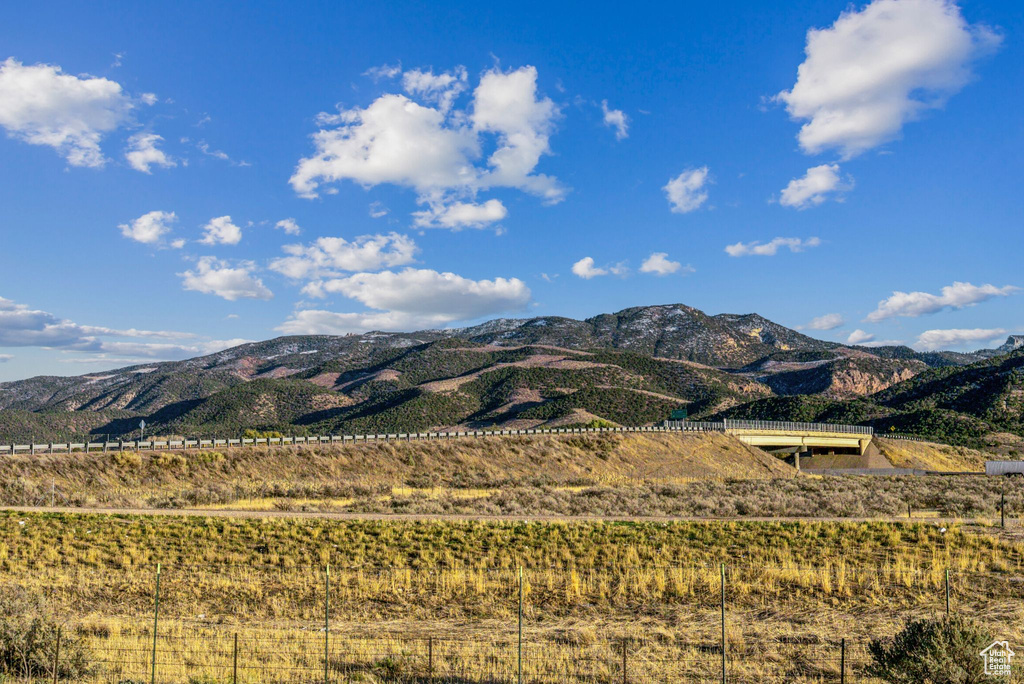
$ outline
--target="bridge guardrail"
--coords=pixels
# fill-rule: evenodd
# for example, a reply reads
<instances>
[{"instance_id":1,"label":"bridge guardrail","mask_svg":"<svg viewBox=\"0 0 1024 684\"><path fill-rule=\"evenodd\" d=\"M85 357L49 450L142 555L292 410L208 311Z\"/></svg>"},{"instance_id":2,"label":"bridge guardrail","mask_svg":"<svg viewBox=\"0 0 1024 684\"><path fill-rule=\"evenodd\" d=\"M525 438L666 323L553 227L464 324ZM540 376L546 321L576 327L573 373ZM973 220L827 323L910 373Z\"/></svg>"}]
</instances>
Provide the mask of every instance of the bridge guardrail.
<instances>
[{"instance_id":1,"label":"bridge guardrail","mask_svg":"<svg viewBox=\"0 0 1024 684\"><path fill-rule=\"evenodd\" d=\"M229 447L313 445L401 441L424 441L507 436L616 433L677 432L726 432L730 430L837 432L864 435L874 435L873 427L837 424L765 421L726 420L722 421L666 421L658 426L579 428L548 428L405 433L244 438L202 438L190 439L83 442L0 444L0 455L11 455L19 453L44 454L102 451L180 450ZM913 437L899 436L904 440Z\"/></svg>"}]
</instances>

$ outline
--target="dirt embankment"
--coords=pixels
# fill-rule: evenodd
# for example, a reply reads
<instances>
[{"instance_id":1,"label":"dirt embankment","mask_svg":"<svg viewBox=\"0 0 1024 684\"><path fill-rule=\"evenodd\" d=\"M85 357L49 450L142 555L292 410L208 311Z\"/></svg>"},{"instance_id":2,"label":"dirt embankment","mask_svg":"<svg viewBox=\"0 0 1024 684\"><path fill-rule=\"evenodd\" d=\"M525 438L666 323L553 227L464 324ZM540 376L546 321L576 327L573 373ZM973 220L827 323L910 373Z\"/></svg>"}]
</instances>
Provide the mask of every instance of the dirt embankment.
<instances>
[{"instance_id":1,"label":"dirt embankment","mask_svg":"<svg viewBox=\"0 0 1024 684\"><path fill-rule=\"evenodd\" d=\"M217 491L217 498L243 498L253 496L295 496L342 487L506 487L520 484L581 485L617 485L640 481L669 482L697 479L759 479L795 476L795 470L776 458L724 434L662 434L652 433L466 438L451 440L276 448L253 448L201 452L20 455L0 461L0 503L21 504L36 494L46 500L52 484L61 499L87 505L140 505L184 492Z\"/></svg>"},{"instance_id":2,"label":"dirt embankment","mask_svg":"<svg viewBox=\"0 0 1024 684\"><path fill-rule=\"evenodd\" d=\"M976 449L934 443L905 440L893 440L876 437L873 441L881 454L896 468L912 468L938 471L955 472L984 471L985 461L992 457Z\"/></svg>"}]
</instances>

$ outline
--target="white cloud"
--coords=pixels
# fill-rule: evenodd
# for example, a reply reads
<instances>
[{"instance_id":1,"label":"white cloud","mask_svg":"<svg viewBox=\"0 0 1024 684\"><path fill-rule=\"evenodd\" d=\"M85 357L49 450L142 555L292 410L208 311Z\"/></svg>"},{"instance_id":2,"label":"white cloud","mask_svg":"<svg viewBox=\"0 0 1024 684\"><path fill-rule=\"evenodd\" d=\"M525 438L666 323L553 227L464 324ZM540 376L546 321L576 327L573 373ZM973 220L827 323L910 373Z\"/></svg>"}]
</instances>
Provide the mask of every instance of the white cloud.
<instances>
[{"instance_id":1,"label":"white cloud","mask_svg":"<svg viewBox=\"0 0 1024 684\"><path fill-rule=\"evenodd\" d=\"M422 194L434 193L450 188L464 188L472 185L477 175L470 158L479 154L479 143L471 131L464 127L448 127L443 114L434 108L422 106L402 95L388 94L380 97L365 109L342 110L337 116L323 117L323 123L341 124L335 128L325 128L313 135L317 155L301 160L289 182L302 197L316 197L320 184L348 179L368 187L380 184L392 184L412 187Z\"/></svg>"},{"instance_id":2,"label":"white cloud","mask_svg":"<svg viewBox=\"0 0 1024 684\"><path fill-rule=\"evenodd\" d=\"M401 64L400 63L393 65L383 65L372 67L362 74L376 80L380 80L394 78L400 75L402 72Z\"/></svg>"},{"instance_id":3,"label":"white cloud","mask_svg":"<svg viewBox=\"0 0 1024 684\"><path fill-rule=\"evenodd\" d=\"M178 274L182 279L184 289L218 296L232 302L243 298L269 300L273 297L272 293L253 272L255 266L252 262L241 261L234 268L227 262L211 256L199 257L195 271L189 270Z\"/></svg>"},{"instance_id":4,"label":"white cloud","mask_svg":"<svg viewBox=\"0 0 1024 684\"><path fill-rule=\"evenodd\" d=\"M797 137L804 151L811 154L838 148L847 159L898 136L904 123L917 119L927 110L941 107L947 98L960 90L970 78L970 61L998 45L999 37L983 25L968 25L952 0L876 0L860 10L845 10L831 27L808 31L805 60L798 69L798 79L792 89L777 94L793 119L806 121Z\"/></svg>"},{"instance_id":5,"label":"white cloud","mask_svg":"<svg viewBox=\"0 0 1024 684\"><path fill-rule=\"evenodd\" d=\"M141 101L148 106L154 106L158 101L158 96L154 93L143 93L140 97Z\"/></svg>"},{"instance_id":6,"label":"white cloud","mask_svg":"<svg viewBox=\"0 0 1024 684\"><path fill-rule=\"evenodd\" d=\"M376 201L370 204L369 209L369 215L373 218L382 218L389 213L389 209L380 202Z\"/></svg>"},{"instance_id":7,"label":"white cloud","mask_svg":"<svg viewBox=\"0 0 1024 684\"><path fill-rule=\"evenodd\" d=\"M593 258L588 256L581 259L573 264L571 269L574 274L584 279L590 279L594 277L608 275L608 270L601 268L595 267L595 263Z\"/></svg>"},{"instance_id":8,"label":"white cloud","mask_svg":"<svg viewBox=\"0 0 1024 684\"><path fill-rule=\"evenodd\" d=\"M230 245L234 245L239 243L242 237L242 231L240 227L232 223L231 217L228 215L211 219L203 228L204 236L199 242L203 244L212 245L219 244Z\"/></svg>"},{"instance_id":9,"label":"white cloud","mask_svg":"<svg viewBox=\"0 0 1024 684\"><path fill-rule=\"evenodd\" d=\"M552 203L560 201L567 190L552 177L534 172L541 156L550 152L549 138L559 111L550 99L537 97L536 68L526 67L507 72L492 69L481 76L468 109L453 109L456 96L468 85L463 68L437 75L419 70L406 72L402 80L409 96L419 97L420 103L403 94L383 94L364 109L358 107L320 116L321 130L314 134L315 155L300 160L290 182L296 193L304 197L317 197L322 185L350 179L366 188L386 183L412 188L418 193L420 202L430 204L434 213L444 213L443 205L465 203L480 191L497 187L517 188ZM483 142L493 143L496 147L482 164Z\"/></svg>"},{"instance_id":10,"label":"white cloud","mask_svg":"<svg viewBox=\"0 0 1024 684\"><path fill-rule=\"evenodd\" d=\"M802 327L807 329L814 330L828 331L836 329L844 325L845 321L842 315L837 313L829 313L812 319L807 325Z\"/></svg>"},{"instance_id":11,"label":"white cloud","mask_svg":"<svg viewBox=\"0 0 1024 684\"><path fill-rule=\"evenodd\" d=\"M170 247L174 249L182 249L185 245L187 241L183 238L179 238L170 242Z\"/></svg>"},{"instance_id":12,"label":"white cloud","mask_svg":"<svg viewBox=\"0 0 1024 684\"><path fill-rule=\"evenodd\" d=\"M338 313L322 310L306 310L297 312L276 329L287 334L342 333L363 331L372 329L401 330L443 326L454 321L474 319L507 311L521 310L528 304L531 294L529 288L517 278L474 281L452 273L441 273L432 270L407 268L399 272L360 273L315 284L306 290L310 295L339 294L357 301L374 311L363 313Z\"/></svg>"},{"instance_id":13,"label":"white cloud","mask_svg":"<svg viewBox=\"0 0 1024 684\"><path fill-rule=\"evenodd\" d=\"M479 181L482 187L514 187L541 197L547 202L554 203L563 200L566 191L555 178L542 174L532 174L542 155L549 152L549 137L560 111L551 99L537 97L537 72L535 67L529 66L504 73L496 69L484 73L475 91L471 121L476 131L497 134L497 149L489 156L490 171L483 173Z\"/></svg>"},{"instance_id":14,"label":"white cloud","mask_svg":"<svg viewBox=\"0 0 1024 684\"><path fill-rule=\"evenodd\" d=\"M283 230L287 235L297 235L301 233L301 228L293 218L287 218L279 221L275 224L275 229Z\"/></svg>"},{"instance_id":15,"label":"white cloud","mask_svg":"<svg viewBox=\"0 0 1024 684\"><path fill-rule=\"evenodd\" d=\"M429 209L420 211L414 213L414 224L419 227L436 227L452 229L457 231L463 228L483 228L506 217L507 210L503 203L496 199L491 199L479 204L470 202L454 202L446 205L442 203L432 204Z\"/></svg>"},{"instance_id":16,"label":"white cloud","mask_svg":"<svg viewBox=\"0 0 1024 684\"><path fill-rule=\"evenodd\" d=\"M641 264L640 271L644 273L651 273L659 276L663 276L678 272L682 270L683 273L692 273L695 269L691 266L683 267L680 262L669 260L666 252L654 252L646 259Z\"/></svg>"},{"instance_id":17,"label":"white cloud","mask_svg":"<svg viewBox=\"0 0 1024 684\"><path fill-rule=\"evenodd\" d=\"M698 209L708 198L708 194L705 189L709 178L709 170L707 166L698 168L688 169L669 181L663 189L666 193L673 213L687 213Z\"/></svg>"},{"instance_id":18,"label":"white cloud","mask_svg":"<svg viewBox=\"0 0 1024 684\"><path fill-rule=\"evenodd\" d=\"M808 169L804 177L791 180L781 193L779 201L781 205L799 209L803 209L823 203L830 193L842 193L852 188L852 181L843 182L839 175L840 168L838 164L823 164Z\"/></svg>"},{"instance_id":19,"label":"white cloud","mask_svg":"<svg viewBox=\"0 0 1024 684\"><path fill-rule=\"evenodd\" d=\"M284 246L283 251L291 256L274 259L270 264L271 269L293 279L305 279L329 277L344 272L370 271L413 263L418 248L411 238L395 233L360 236L351 241L338 237L322 237L307 245L294 244Z\"/></svg>"},{"instance_id":20,"label":"white cloud","mask_svg":"<svg viewBox=\"0 0 1024 684\"><path fill-rule=\"evenodd\" d=\"M730 245L725 248L726 253L733 257L752 256L775 256L780 248L788 248L791 252L798 253L808 248L820 246L821 241L818 237L813 237L803 240L796 238L786 238L778 237L768 242L763 244L758 241L747 243L740 242Z\"/></svg>"},{"instance_id":21,"label":"white cloud","mask_svg":"<svg viewBox=\"0 0 1024 684\"><path fill-rule=\"evenodd\" d=\"M13 355L7 354L0 354L0 363L5 363L13 359L14 357Z\"/></svg>"},{"instance_id":22,"label":"white cloud","mask_svg":"<svg viewBox=\"0 0 1024 684\"><path fill-rule=\"evenodd\" d=\"M941 293L937 295L920 291L908 293L897 291L887 298L879 302L878 307L865 318L870 322L876 322L895 317L917 317L922 315L935 313L945 309L961 309L997 297L1009 296L1021 289L1013 286L996 287L990 284L979 286L964 282L956 282L942 288Z\"/></svg>"},{"instance_id":23,"label":"white cloud","mask_svg":"<svg viewBox=\"0 0 1024 684\"><path fill-rule=\"evenodd\" d=\"M435 75L432 70L424 71L417 69L407 71L403 74L402 83L404 90L411 95L418 95L425 101L437 104L442 113L448 113L451 109L455 100L468 86L468 74L466 68L458 65L453 71Z\"/></svg>"},{"instance_id":24,"label":"white cloud","mask_svg":"<svg viewBox=\"0 0 1024 684\"><path fill-rule=\"evenodd\" d=\"M996 328L997 329L962 329L928 330L920 334L914 346L917 350L930 351L962 346L972 343L999 341L1008 334L1008 330Z\"/></svg>"},{"instance_id":25,"label":"white cloud","mask_svg":"<svg viewBox=\"0 0 1024 684\"><path fill-rule=\"evenodd\" d=\"M130 349L132 353L152 358L184 358L199 351L203 342L195 341L185 344L176 344L129 341L105 338L184 340L195 340L196 335L184 332L131 329L119 329L102 326L81 325L48 312L31 308L0 296L0 347L37 347L94 354L117 353Z\"/></svg>"},{"instance_id":26,"label":"white cloud","mask_svg":"<svg viewBox=\"0 0 1024 684\"><path fill-rule=\"evenodd\" d=\"M875 335L867 332L861 329L855 329L848 337L846 341L848 344L859 345L873 341L875 339Z\"/></svg>"},{"instance_id":27,"label":"white cloud","mask_svg":"<svg viewBox=\"0 0 1024 684\"><path fill-rule=\"evenodd\" d=\"M615 129L615 136L617 140L622 140L628 137L628 131L629 119L622 110L613 109L609 109L607 100L603 100L601 106L603 117L603 123L607 126Z\"/></svg>"},{"instance_id":28,"label":"white cloud","mask_svg":"<svg viewBox=\"0 0 1024 684\"><path fill-rule=\"evenodd\" d=\"M64 156L70 165L99 168L107 162L100 148L100 142L104 135L118 128L128 119L133 105L119 83L103 78L64 74L59 66L41 64L26 66L12 57L0 64L0 123L10 136L30 144L50 146Z\"/></svg>"},{"instance_id":29,"label":"white cloud","mask_svg":"<svg viewBox=\"0 0 1024 684\"><path fill-rule=\"evenodd\" d=\"M151 211L135 219L127 224L119 224L119 228L124 237L146 244L155 244L160 242L162 238L172 230L172 224L178 220L175 212Z\"/></svg>"},{"instance_id":30,"label":"white cloud","mask_svg":"<svg viewBox=\"0 0 1024 684\"><path fill-rule=\"evenodd\" d=\"M132 168L141 172L151 174L150 167L154 165L166 168L177 166L177 162L155 146L163 140L162 136L151 133L140 133L130 137L126 148L125 157Z\"/></svg>"}]
</instances>

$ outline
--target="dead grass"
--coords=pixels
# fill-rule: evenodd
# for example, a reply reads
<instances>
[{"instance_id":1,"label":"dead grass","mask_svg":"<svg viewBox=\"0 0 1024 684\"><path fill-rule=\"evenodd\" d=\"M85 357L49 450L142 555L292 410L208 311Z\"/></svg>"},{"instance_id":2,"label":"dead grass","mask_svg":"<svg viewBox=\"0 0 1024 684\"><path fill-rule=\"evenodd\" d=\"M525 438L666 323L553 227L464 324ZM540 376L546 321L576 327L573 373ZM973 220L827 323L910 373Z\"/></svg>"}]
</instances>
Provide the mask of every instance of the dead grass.
<instances>
[{"instance_id":1,"label":"dead grass","mask_svg":"<svg viewBox=\"0 0 1024 684\"><path fill-rule=\"evenodd\" d=\"M934 443L905 440L893 440L876 437L873 441L881 453L894 467L953 472L984 471L984 462L993 457L981 451L968 448Z\"/></svg>"}]
</instances>

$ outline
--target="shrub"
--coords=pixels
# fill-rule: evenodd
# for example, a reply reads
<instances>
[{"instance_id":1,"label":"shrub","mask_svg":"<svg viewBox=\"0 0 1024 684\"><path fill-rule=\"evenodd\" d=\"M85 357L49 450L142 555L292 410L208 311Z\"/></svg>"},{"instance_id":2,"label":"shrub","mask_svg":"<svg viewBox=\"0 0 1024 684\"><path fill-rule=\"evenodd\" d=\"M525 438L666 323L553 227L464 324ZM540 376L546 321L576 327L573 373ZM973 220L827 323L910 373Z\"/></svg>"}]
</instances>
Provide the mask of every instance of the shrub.
<instances>
[{"instance_id":1,"label":"shrub","mask_svg":"<svg viewBox=\"0 0 1024 684\"><path fill-rule=\"evenodd\" d=\"M112 459L117 466L123 468L139 468L142 463L142 458L140 454L136 452L121 451L112 453Z\"/></svg>"},{"instance_id":2,"label":"shrub","mask_svg":"<svg viewBox=\"0 0 1024 684\"><path fill-rule=\"evenodd\" d=\"M183 456L179 454L169 453L161 453L153 457L153 463L163 470L176 470L187 471L187 459Z\"/></svg>"},{"instance_id":3,"label":"shrub","mask_svg":"<svg viewBox=\"0 0 1024 684\"><path fill-rule=\"evenodd\" d=\"M0 673L28 678L53 675L53 664L56 651L59 625L41 599L20 588L6 588L0 595ZM88 673L89 654L80 636L64 629L61 634L58 676L63 679L77 680Z\"/></svg>"},{"instance_id":4,"label":"shrub","mask_svg":"<svg viewBox=\"0 0 1024 684\"><path fill-rule=\"evenodd\" d=\"M890 640L875 640L870 643L869 649L874 662L868 667L868 674L894 684L980 684L991 679L984 675L983 661L978 654L993 641L989 634L969 619L961 616L953 616L949 618L912 620Z\"/></svg>"}]
</instances>

